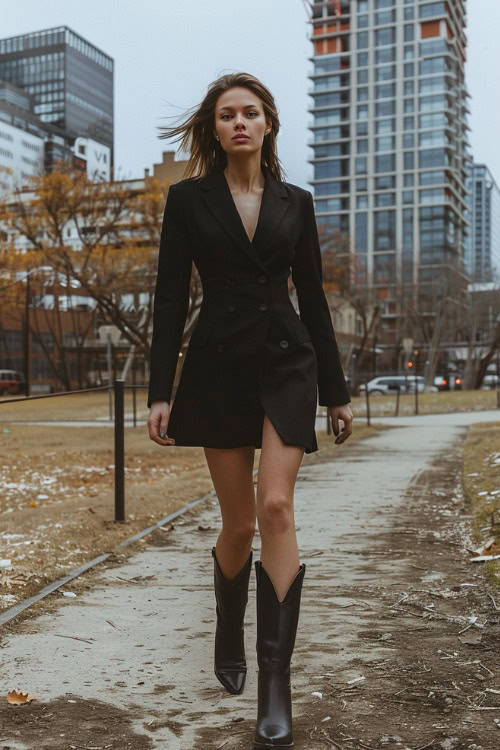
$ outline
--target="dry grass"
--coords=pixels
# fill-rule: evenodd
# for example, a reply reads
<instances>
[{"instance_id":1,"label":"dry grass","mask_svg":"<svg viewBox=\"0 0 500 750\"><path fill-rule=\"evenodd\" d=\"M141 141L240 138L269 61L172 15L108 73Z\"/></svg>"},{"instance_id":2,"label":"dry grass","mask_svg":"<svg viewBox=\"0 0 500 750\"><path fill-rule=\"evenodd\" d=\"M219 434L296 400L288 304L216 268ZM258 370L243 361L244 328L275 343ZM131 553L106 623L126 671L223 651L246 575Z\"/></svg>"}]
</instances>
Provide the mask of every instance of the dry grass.
<instances>
[{"instance_id":1,"label":"dry grass","mask_svg":"<svg viewBox=\"0 0 500 750\"><path fill-rule=\"evenodd\" d=\"M496 390L465 391L455 391L431 393L418 393L419 414L431 414L457 412L490 410L497 409L497 399ZM391 416L395 415L396 395L372 396L370 398L370 411L373 416ZM399 415L415 414L415 394L402 394L400 398ZM352 403L352 410L355 415L366 415L366 402L365 397L355 397Z\"/></svg>"},{"instance_id":2,"label":"dry grass","mask_svg":"<svg viewBox=\"0 0 500 750\"><path fill-rule=\"evenodd\" d=\"M473 515L473 536L475 541L479 543L490 536L497 535L497 542L488 550L487 554L500 554L500 525L499 521L500 509L500 423L488 423L470 425L464 447L463 482L466 495L471 504ZM485 572L495 584L500 585L500 560L496 560L485 563Z\"/></svg>"}]
</instances>

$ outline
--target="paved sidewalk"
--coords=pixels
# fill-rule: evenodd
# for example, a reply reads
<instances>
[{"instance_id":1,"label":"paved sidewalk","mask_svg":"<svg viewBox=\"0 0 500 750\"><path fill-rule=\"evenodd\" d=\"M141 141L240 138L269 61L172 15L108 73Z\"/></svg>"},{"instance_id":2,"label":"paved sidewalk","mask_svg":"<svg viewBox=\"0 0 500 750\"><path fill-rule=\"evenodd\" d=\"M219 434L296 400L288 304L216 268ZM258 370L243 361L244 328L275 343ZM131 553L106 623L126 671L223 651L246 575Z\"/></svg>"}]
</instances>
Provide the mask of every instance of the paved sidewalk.
<instances>
[{"instance_id":1,"label":"paved sidewalk","mask_svg":"<svg viewBox=\"0 0 500 750\"><path fill-rule=\"evenodd\" d=\"M173 750L251 748L256 709L255 574L251 578L246 634L248 671L246 687L242 696L231 696L222 689L213 673L213 643L215 619L211 549L219 529L217 501L211 500L175 522L172 530L156 531L123 567L102 568L94 588L73 600L53 593L62 603L54 612L23 622L1 644L0 695L15 687L33 693L39 700L27 706L0 708L0 749L21 750L72 748L157 749ZM295 744L297 750L335 746L322 739L325 727L332 731L338 748L362 748L363 744L348 744L356 737L375 748L373 736L404 734L389 725L399 706L391 707L382 722L376 694L365 701L361 710L369 715L343 713L344 696L332 708L324 701L333 684L342 686L342 697L363 685L369 667L390 661L396 651L392 639L396 625L383 623L387 619L385 593L406 585L405 575L418 583L426 577L412 565L411 539L418 547L418 529L407 524L408 494L438 456L447 456L465 436L465 428L446 419L428 429L420 423L393 429L343 451L341 460L301 468L296 487L296 521L301 559L306 565L300 620L292 668ZM408 732L394 748L417 747L430 739L423 729L408 726ZM259 535L254 538L254 560L259 556ZM464 564L460 576L471 570ZM367 631L378 636L367 640ZM406 625L399 629L407 638Z\"/></svg>"}]
</instances>

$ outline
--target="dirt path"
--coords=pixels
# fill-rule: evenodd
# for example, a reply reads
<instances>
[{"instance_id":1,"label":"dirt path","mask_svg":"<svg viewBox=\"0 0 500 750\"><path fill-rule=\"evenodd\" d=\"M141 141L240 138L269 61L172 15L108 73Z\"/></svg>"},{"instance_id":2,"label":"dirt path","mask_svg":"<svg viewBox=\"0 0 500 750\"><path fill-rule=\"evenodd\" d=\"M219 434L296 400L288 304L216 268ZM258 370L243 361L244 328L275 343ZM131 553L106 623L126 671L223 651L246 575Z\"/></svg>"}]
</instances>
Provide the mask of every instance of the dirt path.
<instances>
[{"instance_id":1,"label":"dirt path","mask_svg":"<svg viewBox=\"0 0 500 750\"><path fill-rule=\"evenodd\" d=\"M459 451L466 428L444 424L395 428L354 446L343 461L302 467L296 487L296 517L301 559L306 565L301 614L292 671L295 748L299 750L342 749L498 750L500 746L500 609L500 596L490 589L479 568L467 561L469 509L461 496ZM255 581L252 575L247 621L248 680L243 696L229 696L213 676L214 601L210 550L218 530L218 510L212 500L166 530L154 532L137 555L93 574L92 587L70 600L58 593L43 604L41 617L12 622L1 643L0 695L15 687L38 696L37 701L19 708L0 702L0 749L35 750L92 747L131 750L251 749L256 708ZM258 560L259 539L256 535L253 552Z\"/></svg>"}]
</instances>

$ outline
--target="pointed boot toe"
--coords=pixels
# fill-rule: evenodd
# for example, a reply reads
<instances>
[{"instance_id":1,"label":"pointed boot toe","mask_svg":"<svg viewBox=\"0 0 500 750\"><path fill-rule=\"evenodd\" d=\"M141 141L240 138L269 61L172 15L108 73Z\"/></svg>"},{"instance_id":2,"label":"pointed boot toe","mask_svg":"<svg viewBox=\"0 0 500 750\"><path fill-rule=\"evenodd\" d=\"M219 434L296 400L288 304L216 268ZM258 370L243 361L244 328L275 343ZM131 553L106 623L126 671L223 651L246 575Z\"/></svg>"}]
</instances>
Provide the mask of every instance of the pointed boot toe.
<instances>
[{"instance_id":1,"label":"pointed boot toe","mask_svg":"<svg viewBox=\"0 0 500 750\"><path fill-rule=\"evenodd\" d=\"M239 669L218 669L215 666L215 674L220 683L232 694L239 694L243 691L245 683L247 670L246 666Z\"/></svg>"}]
</instances>

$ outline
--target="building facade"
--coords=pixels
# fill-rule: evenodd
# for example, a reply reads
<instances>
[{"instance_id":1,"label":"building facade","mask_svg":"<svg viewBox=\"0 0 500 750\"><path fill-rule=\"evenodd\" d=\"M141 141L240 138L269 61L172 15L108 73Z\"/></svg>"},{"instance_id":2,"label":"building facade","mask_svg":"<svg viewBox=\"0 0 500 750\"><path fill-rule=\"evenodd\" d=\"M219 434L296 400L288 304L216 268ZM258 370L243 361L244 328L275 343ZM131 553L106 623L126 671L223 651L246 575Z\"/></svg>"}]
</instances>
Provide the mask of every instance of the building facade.
<instances>
[{"instance_id":1,"label":"building facade","mask_svg":"<svg viewBox=\"0 0 500 750\"><path fill-rule=\"evenodd\" d=\"M43 122L53 124L74 138L87 137L111 148L111 169L113 164L113 127L114 105L113 91L114 69L113 59L66 26L53 28L0 40L0 78L18 87L33 97L33 112Z\"/></svg>"},{"instance_id":2,"label":"building facade","mask_svg":"<svg viewBox=\"0 0 500 750\"><path fill-rule=\"evenodd\" d=\"M465 286L464 265L467 228L466 180L469 161L467 134L467 93L464 82L466 3L462 0L338 0L312 3L312 42L314 46L311 79L312 112L313 186L318 224L325 236L337 232L349 235L360 271L368 285L379 287L385 327L397 326L397 310L390 289L403 283L422 290L439 278L456 275Z\"/></svg>"},{"instance_id":3,"label":"building facade","mask_svg":"<svg viewBox=\"0 0 500 750\"><path fill-rule=\"evenodd\" d=\"M474 282L500 282L500 191L492 175L487 166L479 164L474 164L469 179L469 212L470 230L467 247L467 270L470 277Z\"/></svg>"}]
</instances>

